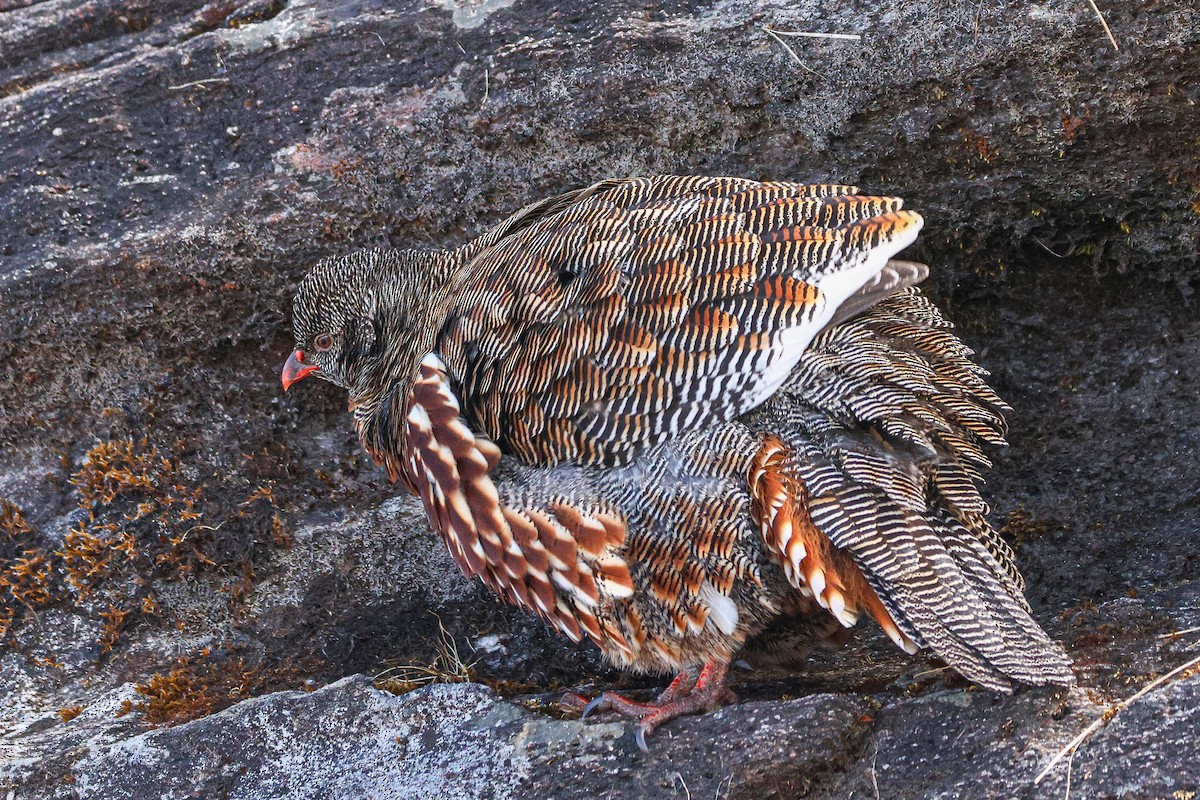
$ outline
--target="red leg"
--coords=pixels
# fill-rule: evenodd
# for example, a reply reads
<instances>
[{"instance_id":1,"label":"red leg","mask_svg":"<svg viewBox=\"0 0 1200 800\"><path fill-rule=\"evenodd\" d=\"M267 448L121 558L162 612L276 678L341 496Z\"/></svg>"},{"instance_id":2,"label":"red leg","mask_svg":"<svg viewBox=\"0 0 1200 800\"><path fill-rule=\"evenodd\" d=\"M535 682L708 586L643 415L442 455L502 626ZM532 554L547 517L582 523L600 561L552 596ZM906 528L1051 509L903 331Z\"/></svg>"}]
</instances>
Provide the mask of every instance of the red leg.
<instances>
[{"instance_id":1,"label":"red leg","mask_svg":"<svg viewBox=\"0 0 1200 800\"><path fill-rule=\"evenodd\" d=\"M683 670L674 678L672 682L655 700L654 704L660 707L688 695L696 685L702 670L692 666Z\"/></svg>"},{"instance_id":2,"label":"red leg","mask_svg":"<svg viewBox=\"0 0 1200 800\"><path fill-rule=\"evenodd\" d=\"M630 700L614 692L605 692L588 702L582 710L581 719L585 719L593 713L610 711L624 716L640 719L655 712L664 705L686 696L697 682L699 673L693 666L679 672L671 683L655 700L643 703Z\"/></svg>"},{"instance_id":3,"label":"red leg","mask_svg":"<svg viewBox=\"0 0 1200 800\"><path fill-rule=\"evenodd\" d=\"M605 692L584 706L581 719L597 711L608 711L641 720L635 737L639 748L646 751L645 736L666 722L679 716L710 711L726 703L736 701L736 696L726 687L727 663L711 659L698 672L694 667L681 671L668 687L653 701L646 703L631 701L615 693ZM573 694L563 698L563 705L576 709L583 698Z\"/></svg>"},{"instance_id":4,"label":"red leg","mask_svg":"<svg viewBox=\"0 0 1200 800\"><path fill-rule=\"evenodd\" d=\"M589 700L574 692L568 692L559 700L559 704L566 710L578 712L584 720L593 713L611 712L635 718L640 718L656 710L661 706L687 694L695 684L700 671L692 667L679 672L668 686L654 701L643 703L629 700L614 692L605 692Z\"/></svg>"},{"instance_id":5,"label":"red leg","mask_svg":"<svg viewBox=\"0 0 1200 800\"><path fill-rule=\"evenodd\" d=\"M659 706L656 710L642 718L635 737L639 748L644 751L648 751L645 741L645 736L651 733L664 723L681 716L709 712L725 704L736 701L736 696L726 684L728 667L726 662L709 659L705 664L693 689L686 694Z\"/></svg>"}]
</instances>

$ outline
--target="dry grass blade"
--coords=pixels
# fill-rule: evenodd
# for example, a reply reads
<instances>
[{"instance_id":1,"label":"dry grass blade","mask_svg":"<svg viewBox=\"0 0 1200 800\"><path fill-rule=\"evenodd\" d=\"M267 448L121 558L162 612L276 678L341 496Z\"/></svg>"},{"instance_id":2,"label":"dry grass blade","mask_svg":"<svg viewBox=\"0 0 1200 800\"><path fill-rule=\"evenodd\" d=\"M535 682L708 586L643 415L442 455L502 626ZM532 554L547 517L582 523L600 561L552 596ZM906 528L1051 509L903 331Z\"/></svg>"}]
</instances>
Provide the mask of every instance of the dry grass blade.
<instances>
[{"instance_id":1,"label":"dry grass blade","mask_svg":"<svg viewBox=\"0 0 1200 800\"><path fill-rule=\"evenodd\" d=\"M1089 3L1099 20L1110 42L1115 50L1119 50L1118 44L1108 25L1104 16L1096 4L1095 0L1088 0Z\"/></svg>"},{"instance_id":2,"label":"dry grass blade","mask_svg":"<svg viewBox=\"0 0 1200 800\"><path fill-rule=\"evenodd\" d=\"M1065 254L1061 254L1052 249L1042 241L1036 237L1032 237L1036 243L1049 253L1057 258L1062 259L1070 257L1074 252L1074 248Z\"/></svg>"},{"instance_id":3,"label":"dry grass blade","mask_svg":"<svg viewBox=\"0 0 1200 800\"><path fill-rule=\"evenodd\" d=\"M403 694L432 683L466 683L474 680L474 663L468 663L461 657L455 641L438 618L439 638L438 651L432 664L426 665L410 664L400 665L388 668L374 677L373 683L375 687L398 694Z\"/></svg>"},{"instance_id":4,"label":"dry grass blade","mask_svg":"<svg viewBox=\"0 0 1200 800\"><path fill-rule=\"evenodd\" d=\"M1179 666L1148 684L1132 696L1123 701L1119 702L1099 717L1061 749L1034 780L1034 785L1038 785L1047 776L1063 757L1073 753L1082 742L1095 731L1112 719L1121 711L1154 689L1178 675L1192 668L1200 666L1200 656Z\"/></svg>"},{"instance_id":5,"label":"dry grass blade","mask_svg":"<svg viewBox=\"0 0 1200 800\"><path fill-rule=\"evenodd\" d=\"M800 58L793 48L786 43L775 31L768 27L762 29L770 36L783 46L801 68L814 75L821 77L819 73L807 66Z\"/></svg>"},{"instance_id":6,"label":"dry grass blade","mask_svg":"<svg viewBox=\"0 0 1200 800\"><path fill-rule=\"evenodd\" d=\"M951 667L947 666L946 667L942 667L919 672L912 676L914 680L921 677L940 673L951 669Z\"/></svg>"},{"instance_id":7,"label":"dry grass blade","mask_svg":"<svg viewBox=\"0 0 1200 800\"><path fill-rule=\"evenodd\" d=\"M1158 637L1161 639L1172 639L1193 633L1200 632L1200 627L1194 627L1190 628L1165 634Z\"/></svg>"},{"instance_id":8,"label":"dry grass blade","mask_svg":"<svg viewBox=\"0 0 1200 800\"><path fill-rule=\"evenodd\" d=\"M857 34L849 34L797 31L784 31L776 29L767 28L766 30L781 36L843 40L856 41L861 40L861 36Z\"/></svg>"},{"instance_id":9,"label":"dry grass blade","mask_svg":"<svg viewBox=\"0 0 1200 800\"><path fill-rule=\"evenodd\" d=\"M219 84L226 84L230 83L230 79L226 78L207 78L180 84L169 86L167 90L176 91L191 88L203 88L207 89L208 85Z\"/></svg>"}]
</instances>

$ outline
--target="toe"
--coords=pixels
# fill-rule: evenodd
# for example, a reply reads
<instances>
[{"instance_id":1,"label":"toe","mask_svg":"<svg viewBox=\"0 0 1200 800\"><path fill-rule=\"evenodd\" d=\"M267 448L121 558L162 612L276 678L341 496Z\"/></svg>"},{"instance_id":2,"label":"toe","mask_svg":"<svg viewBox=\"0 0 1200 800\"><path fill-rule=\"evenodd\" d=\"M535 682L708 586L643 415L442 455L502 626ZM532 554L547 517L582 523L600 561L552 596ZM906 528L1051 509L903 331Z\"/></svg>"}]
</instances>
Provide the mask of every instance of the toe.
<instances>
[{"instance_id":1,"label":"toe","mask_svg":"<svg viewBox=\"0 0 1200 800\"><path fill-rule=\"evenodd\" d=\"M560 709L565 712L584 713L589 705L589 700L574 692L566 692L557 702Z\"/></svg>"}]
</instances>

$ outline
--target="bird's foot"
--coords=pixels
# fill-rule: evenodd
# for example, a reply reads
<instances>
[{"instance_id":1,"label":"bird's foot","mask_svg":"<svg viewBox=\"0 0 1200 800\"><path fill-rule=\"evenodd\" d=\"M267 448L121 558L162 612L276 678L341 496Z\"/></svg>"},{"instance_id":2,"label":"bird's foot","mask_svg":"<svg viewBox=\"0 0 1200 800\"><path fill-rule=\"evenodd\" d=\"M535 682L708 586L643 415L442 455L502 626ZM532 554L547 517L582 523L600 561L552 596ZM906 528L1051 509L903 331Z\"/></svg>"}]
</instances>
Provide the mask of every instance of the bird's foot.
<instances>
[{"instance_id":1,"label":"bird's foot","mask_svg":"<svg viewBox=\"0 0 1200 800\"><path fill-rule=\"evenodd\" d=\"M662 705L687 694L694 686L698 678L699 672L693 668L681 671L672 682L654 701L643 703L630 700L614 692L605 692L590 700L574 692L567 692L559 701L560 707L565 711L572 711L580 714L581 719L585 719L595 713L613 712L620 715L639 719Z\"/></svg>"},{"instance_id":2,"label":"bird's foot","mask_svg":"<svg viewBox=\"0 0 1200 800\"><path fill-rule=\"evenodd\" d=\"M581 718L585 719L593 713L607 711L640 720L635 737L638 747L647 752L645 737L666 722L680 716L708 712L728 703L736 701L736 696L726 685L728 664L710 659L698 673L694 669L682 671L655 701L643 703L629 700L614 692L605 692L586 704L582 710ZM583 700L577 695L570 695L562 702L572 707Z\"/></svg>"}]
</instances>

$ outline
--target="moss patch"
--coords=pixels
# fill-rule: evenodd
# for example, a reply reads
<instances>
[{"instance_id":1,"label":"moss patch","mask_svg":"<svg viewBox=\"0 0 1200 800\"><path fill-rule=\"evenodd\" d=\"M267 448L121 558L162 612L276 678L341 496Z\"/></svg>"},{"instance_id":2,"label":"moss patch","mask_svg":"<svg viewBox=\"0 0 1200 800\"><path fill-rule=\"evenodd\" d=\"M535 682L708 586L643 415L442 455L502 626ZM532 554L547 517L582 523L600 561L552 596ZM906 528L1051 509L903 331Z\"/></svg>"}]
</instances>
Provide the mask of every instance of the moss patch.
<instances>
[{"instance_id":1,"label":"moss patch","mask_svg":"<svg viewBox=\"0 0 1200 800\"><path fill-rule=\"evenodd\" d=\"M139 620L160 616L161 607L154 588L157 581L175 581L194 576L205 580L237 604L251 592L259 565L270 550L291 546L291 526L276 501L272 483L220 485L217 470L205 475L193 465L185 467L182 457L146 439L116 438L97 442L87 450L67 480L77 503L76 521L59 541L29 524L20 507L8 500L0 500L0 636L15 644L11 635L29 611L62 603L86 612L99 622L98 657L113 651L125 629Z\"/></svg>"},{"instance_id":2,"label":"moss patch","mask_svg":"<svg viewBox=\"0 0 1200 800\"><path fill-rule=\"evenodd\" d=\"M311 665L289 664L271 664L243 653L234 648L205 648L179 658L171 670L151 674L145 682L136 684L136 690L143 700L123 702L121 713L140 712L146 721L155 725L177 724L214 713L242 700L269 692L301 685L311 670Z\"/></svg>"}]
</instances>

